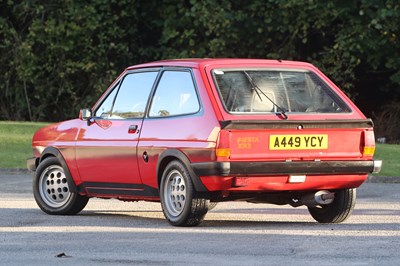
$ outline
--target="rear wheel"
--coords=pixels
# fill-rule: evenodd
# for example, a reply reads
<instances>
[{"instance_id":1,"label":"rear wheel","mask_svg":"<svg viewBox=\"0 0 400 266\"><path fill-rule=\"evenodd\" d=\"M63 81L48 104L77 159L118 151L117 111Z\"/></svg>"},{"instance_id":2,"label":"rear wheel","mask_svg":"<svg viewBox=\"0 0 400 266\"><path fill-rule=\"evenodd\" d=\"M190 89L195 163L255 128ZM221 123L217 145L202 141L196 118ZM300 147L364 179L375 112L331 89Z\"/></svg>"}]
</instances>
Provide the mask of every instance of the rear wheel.
<instances>
[{"instance_id":1,"label":"rear wheel","mask_svg":"<svg viewBox=\"0 0 400 266\"><path fill-rule=\"evenodd\" d=\"M194 188L188 172L185 166L179 161L173 161L168 164L163 173L160 186L160 195L161 203L164 215L170 224L177 226L196 226L202 222L208 210L209 200L198 198L196 198Z\"/></svg>"},{"instance_id":2,"label":"rear wheel","mask_svg":"<svg viewBox=\"0 0 400 266\"><path fill-rule=\"evenodd\" d=\"M89 199L89 198L70 191L65 173L58 159L54 157L50 157L43 160L39 165L34 176L33 185L34 198L40 208L45 212L49 214L69 215L78 213L85 207Z\"/></svg>"},{"instance_id":3,"label":"rear wheel","mask_svg":"<svg viewBox=\"0 0 400 266\"><path fill-rule=\"evenodd\" d=\"M321 223L340 223L346 220L350 216L355 205L356 199L356 189L346 189L340 190L335 192L335 199L331 204L314 207L308 207L309 212L313 218L317 221Z\"/></svg>"},{"instance_id":4,"label":"rear wheel","mask_svg":"<svg viewBox=\"0 0 400 266\"><path fill-rule=\"evenodd\" d=\"M210 202L209 205L208 211L209 209L209 211L212 210L217 206L218 202Z\"/></svg>"}]
</instances>

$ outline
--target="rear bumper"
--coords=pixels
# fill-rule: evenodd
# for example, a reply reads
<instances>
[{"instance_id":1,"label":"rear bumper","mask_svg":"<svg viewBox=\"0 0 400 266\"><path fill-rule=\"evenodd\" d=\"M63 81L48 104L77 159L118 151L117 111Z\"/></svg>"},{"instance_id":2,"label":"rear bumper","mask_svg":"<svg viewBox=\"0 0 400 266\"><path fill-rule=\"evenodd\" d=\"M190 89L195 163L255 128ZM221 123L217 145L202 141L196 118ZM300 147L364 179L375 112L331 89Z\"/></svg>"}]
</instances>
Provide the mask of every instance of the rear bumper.
<instances>
[{"instance_id":1,"label":"rear bumper","mask_svg":"<svg viewBox=\"0 0 400 266\"><path fill-rule=\"evenodd\" d=\"M305 161L295 162L291 161L281 162L215 162L193 163L190 165L197 176L225 176L272 175L308 174L356 174L379 173L382 166L382 161L376 160L369 160L367 161Z\"/></svg>"}]
</instances>

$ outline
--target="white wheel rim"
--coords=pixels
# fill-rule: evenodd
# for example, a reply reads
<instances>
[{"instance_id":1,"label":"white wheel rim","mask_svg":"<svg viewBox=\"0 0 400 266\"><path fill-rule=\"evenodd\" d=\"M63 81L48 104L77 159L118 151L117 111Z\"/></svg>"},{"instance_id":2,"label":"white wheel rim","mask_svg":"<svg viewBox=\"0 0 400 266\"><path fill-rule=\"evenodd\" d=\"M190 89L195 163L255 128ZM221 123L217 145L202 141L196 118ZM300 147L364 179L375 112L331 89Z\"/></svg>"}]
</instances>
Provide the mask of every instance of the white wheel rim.
<instances>
[{"instance_id":1,"label":"white wheel rim","mask_svg":"<svg viewBox=\"0 0 400 266\"><path fill-rule=\"evenodd\" d=\"M62 167L57 165L53 165L46 168L42 173L39 179L39 193L44 203L51 207L56 208L61 207L70 199L71 195L68 185L66 176Z\"/></svg>"},{"instance_id":2,"label":"white wheel rim","mask_svg":"<svg viewBox=\"0 0 400 266\"><path fill-rule=\"evenodd\" d=\"M168 213L176 217L180 215L183 211L186 201L186 184L185 180L179 171L175 170L169 172L164 188L164 199L165 203Z\"/></svg>"}]
</instances>

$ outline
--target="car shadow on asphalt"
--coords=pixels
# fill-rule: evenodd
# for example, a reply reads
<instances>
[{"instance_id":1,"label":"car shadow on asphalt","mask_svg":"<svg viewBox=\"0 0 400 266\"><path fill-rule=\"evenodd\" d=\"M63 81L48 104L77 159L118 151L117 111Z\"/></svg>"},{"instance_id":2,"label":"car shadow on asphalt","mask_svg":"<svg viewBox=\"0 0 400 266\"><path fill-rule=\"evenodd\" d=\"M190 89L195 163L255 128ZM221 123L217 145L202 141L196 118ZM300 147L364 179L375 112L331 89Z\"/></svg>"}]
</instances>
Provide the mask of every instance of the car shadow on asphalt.
<instances>
[{"instance_id":1,"label":"car shadow on asphalt","mask_svg":"<svg viewBox=\"0 0 400 266\"><path fill-rule=\"evenodd\" d=\"M355 210L352 216L342 224L321 224L314 221L310 217L308 222L303 219L308 219L305 215L301 215L294 213L291 217L287 215L284 216L285 221L273 220L276 219L282 219L282 215L271 217L264 219L268 213L266 209L264 214L247 217L247 213L236 213L239 215L234 218L235 212L229 212L230 217L217 218L214 214L221 215L227 214L224 212L213 211L206 216L204 221L196 228L203 229L223 229L244 230L248 229L279 230L323 230L358 231L373 230L377 231L398 230L400 224L400 220L393 219L395 222L381 220L377 222L374 216L378 218L383 215L390 216L398 216L400 211L393 210L367 209ZM105 227L138 228L180 228L169 225L163 216L162 211L156 210L149 210L143 209L139 211L131 210L85 210L76 215L49 215L42 212L41 210L32 208L0 208L3 217L0 221L0 227L24 227L41 226L45 227L56 226L67 226L72 229L74 227L94 227L92 226ZM359 221L358 216L362 216L367 217L368 221ZM367 222L373 218L375 222ZM288 222L288 218L294 218ZM272 216L277 214L271 213Z\"/></svg>"}]
</instances>

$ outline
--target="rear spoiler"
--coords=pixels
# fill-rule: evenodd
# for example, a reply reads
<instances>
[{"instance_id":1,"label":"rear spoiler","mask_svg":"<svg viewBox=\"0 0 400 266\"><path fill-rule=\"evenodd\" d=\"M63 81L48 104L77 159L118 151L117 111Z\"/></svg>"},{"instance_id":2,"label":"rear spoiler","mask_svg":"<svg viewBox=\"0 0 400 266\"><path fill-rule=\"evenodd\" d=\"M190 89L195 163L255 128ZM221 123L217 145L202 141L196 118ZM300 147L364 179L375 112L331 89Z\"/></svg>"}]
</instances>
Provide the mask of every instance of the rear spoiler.
<instances>
[{"instance_id":1,"label":"rear spoiler","mask_svg":"<svg viewBox=\"0 0 400 266\"><path fill-rule=\"evenodd\" d=\"M230 120L220 121L221 129L297 129L326 128L372 128L374 125L371 119L343 119L338 120L283 120L279 121L261 120Z\"/></svg>"}]
</instances>

